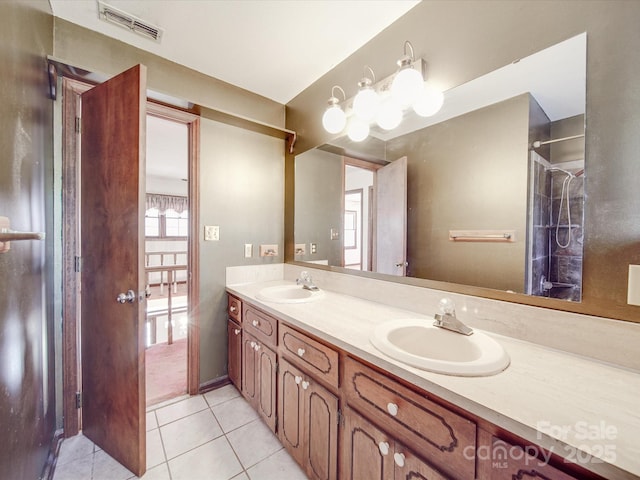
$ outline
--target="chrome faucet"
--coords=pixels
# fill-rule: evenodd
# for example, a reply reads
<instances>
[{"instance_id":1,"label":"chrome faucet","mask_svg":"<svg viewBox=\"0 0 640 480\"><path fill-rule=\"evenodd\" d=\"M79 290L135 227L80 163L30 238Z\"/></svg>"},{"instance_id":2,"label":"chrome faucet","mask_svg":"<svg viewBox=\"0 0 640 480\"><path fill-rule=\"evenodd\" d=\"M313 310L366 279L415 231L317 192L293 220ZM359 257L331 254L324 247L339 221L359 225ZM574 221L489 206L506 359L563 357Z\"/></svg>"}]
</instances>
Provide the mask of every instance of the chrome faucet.
<instances>
[{"instance_id":1,"label":"chrome faucet","mask_svg":"<svg viewBox=\"0 0 640 480\"><path fill-rule=\"evenodd\" d=\"M435 320L433 324L434 326L442 328L465 335L469 335L473 334L473 329L462 323L455 315L455 304L450 298L443 298L439 304L439 308L442 313L438 313L434 315Z\"/></svg>"},{"instance_id":2,"label":"chrome faucet","mask_svg":"<svg viewBox=\"0 0 640 480\"><path fill-rule=\"evenodd\" d=\"M303 289L306 289L312 291L318 291L319 289L313 282L311 276L307 271L302 271L300 274L300 278L296 279L296 284L301 285Z\"/></svg>"}]
</instances>

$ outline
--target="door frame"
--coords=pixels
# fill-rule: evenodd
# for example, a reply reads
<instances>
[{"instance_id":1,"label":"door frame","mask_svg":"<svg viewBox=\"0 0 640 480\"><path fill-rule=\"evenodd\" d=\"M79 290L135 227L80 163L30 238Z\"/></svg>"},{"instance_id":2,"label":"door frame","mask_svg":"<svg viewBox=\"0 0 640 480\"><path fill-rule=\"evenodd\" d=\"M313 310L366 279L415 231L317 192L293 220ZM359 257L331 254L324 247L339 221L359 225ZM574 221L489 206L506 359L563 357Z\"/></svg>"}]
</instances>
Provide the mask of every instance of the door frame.
<instances>
[{"instance_id":1,"label":"door frame","mask_svg":"<svg viewBox=\"0 0 640 480\"><path fill-rule=\"evenodd\" d=\"M80 116L80 95L95 85L63 76L62 83L62 180L62 331L62 361L63 383L62 404L64 437L75 436L82 427L81 410L77 405L77 392L81 392L80 317L80 281L76 256L79 249L79 191L80 139L79 124L75 119ZM187 390L190 395L198 394L200 388L199 373L200 328L199 298L200 284L199 243L199 192L200 116L176 108L147 100L147 114L185 124L188 128L189 155L188 160L189 233L188 244L188 309L187 362Z\"/></svg>"}]
</instances>

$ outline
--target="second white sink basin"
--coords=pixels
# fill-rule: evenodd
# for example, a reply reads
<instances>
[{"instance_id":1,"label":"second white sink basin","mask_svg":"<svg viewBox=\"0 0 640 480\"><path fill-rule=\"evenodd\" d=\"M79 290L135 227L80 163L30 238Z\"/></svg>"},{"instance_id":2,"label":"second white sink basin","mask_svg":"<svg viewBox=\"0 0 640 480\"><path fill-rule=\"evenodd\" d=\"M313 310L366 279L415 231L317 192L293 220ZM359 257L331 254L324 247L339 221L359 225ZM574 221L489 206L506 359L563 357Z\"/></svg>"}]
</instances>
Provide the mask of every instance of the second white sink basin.
<instances>
[{"instance_id":1,"label":"second white sink basin","mask_svg":"<svg viewBox=\"0 0 640 480\"><path fill-rule=\"evenodd\" d=\"M280 303L302 303L314 301L324 296L324 292L320 290L312 291L295 284L288 285L281 285L265 288L259 291L256 296L259 300Z\"/></svg>"},{"instance_id":2,"label":"second white sink basin","mask_svg":"<svg viewBox=\"0 0 640 480\"><path fill-rule=\"evenodd\" d=\"M446 330L432 325L429 319L407 319L387 322L376 327L370 339L371 343L383 353L396 360L421 369L450 375L465 376L486 376L498 373L505 369L510 363L510 358L500 343L487 335L476 330L473 334L468 336Z\"/></svg>"}]
</instances>

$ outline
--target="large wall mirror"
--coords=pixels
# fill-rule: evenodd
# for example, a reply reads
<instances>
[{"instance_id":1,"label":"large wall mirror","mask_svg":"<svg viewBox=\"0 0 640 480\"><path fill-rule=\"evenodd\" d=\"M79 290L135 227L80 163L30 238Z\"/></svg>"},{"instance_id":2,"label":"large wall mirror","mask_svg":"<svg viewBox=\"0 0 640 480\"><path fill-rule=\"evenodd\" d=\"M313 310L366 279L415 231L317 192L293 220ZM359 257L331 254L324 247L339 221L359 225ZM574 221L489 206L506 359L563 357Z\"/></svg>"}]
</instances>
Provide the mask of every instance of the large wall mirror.
<instances>
[{"instance_id":1,"label":"large wall mirror","mask_svg":"<svg viewBox=\"0 0 640 480\"><path fill-rule=\"evenodd\" d=\"M575 301L581 300L582 276L583 205L586 60L586 32L446 92L442 110L428 119L406 113L400 126L390 132L373 127L366 141L355 143L344 136L295 157L295 261L306 262Z\"/></svg>"}]
</instances>

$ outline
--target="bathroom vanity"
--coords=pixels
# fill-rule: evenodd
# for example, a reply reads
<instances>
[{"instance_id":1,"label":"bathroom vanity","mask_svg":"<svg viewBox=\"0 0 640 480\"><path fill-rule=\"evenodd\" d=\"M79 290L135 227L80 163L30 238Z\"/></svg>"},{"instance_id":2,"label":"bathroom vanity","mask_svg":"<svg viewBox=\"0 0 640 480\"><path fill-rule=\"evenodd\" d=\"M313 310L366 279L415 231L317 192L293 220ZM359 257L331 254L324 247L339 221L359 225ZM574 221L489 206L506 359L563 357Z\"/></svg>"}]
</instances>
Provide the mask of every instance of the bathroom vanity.
<instances>
[{"instance_id":1,"label":"bathroom vanity","mask_svg":"<svg viewBox=\"0 0 640 480\"><path fill-rule=\"evenodd\" d=\"M637 374L505 337L495 336L511 354L511 364L504 372L484 377L449 376L423 371L386 357L372 346L368 338L376 326L391 318L421 317L417 313L325 290L318 300L273 301L258 300L266 288L291 286L293 282L275 281L228 286L229 377L311 479L555 479L636 478L637 472L625 470L621 446L639 431L637 421L631 432L617 432L612 452L599 452L598 445L606 446L604 440L576 446L575 439L545 433L545 425L551 429L582 420L593 426L599 421L622 427L620 417L604 418L599 414L587 420L576 407L573 417L557 404L579 401L584 392L576 391L574 399L564 397L563 384L589 363L621 373L620 382L626 374L638 384ZM548 369L561 358L573 361L553 371ZM539 429L529 419L537 418Z\"/></svg>"}]
</instances>

